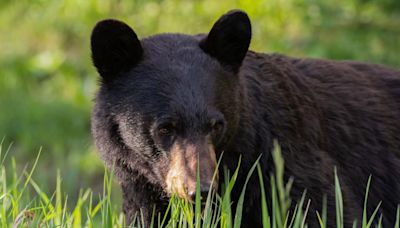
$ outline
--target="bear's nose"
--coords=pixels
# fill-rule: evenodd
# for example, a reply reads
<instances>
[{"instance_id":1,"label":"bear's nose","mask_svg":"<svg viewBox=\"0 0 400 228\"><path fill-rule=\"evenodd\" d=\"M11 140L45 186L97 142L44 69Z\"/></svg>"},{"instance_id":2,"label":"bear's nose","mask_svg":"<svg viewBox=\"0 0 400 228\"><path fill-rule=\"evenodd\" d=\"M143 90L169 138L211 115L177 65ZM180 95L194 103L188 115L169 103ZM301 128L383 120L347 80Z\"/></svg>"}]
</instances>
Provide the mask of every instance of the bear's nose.
<instances>
[{"instance_id":1,"label":"bear's nose","mask_svg":"<svg viewBox=\"0 0 400 228\"><path fill-rule=\"evenodd\" d=\"M210 185L201 185L200 187L200 191L201 201L204 202L206 201L208 194ZM196 197L196 189L189 191L188 194L189 198L193 201L195 201Z\"/></svg>"}]
</instances>

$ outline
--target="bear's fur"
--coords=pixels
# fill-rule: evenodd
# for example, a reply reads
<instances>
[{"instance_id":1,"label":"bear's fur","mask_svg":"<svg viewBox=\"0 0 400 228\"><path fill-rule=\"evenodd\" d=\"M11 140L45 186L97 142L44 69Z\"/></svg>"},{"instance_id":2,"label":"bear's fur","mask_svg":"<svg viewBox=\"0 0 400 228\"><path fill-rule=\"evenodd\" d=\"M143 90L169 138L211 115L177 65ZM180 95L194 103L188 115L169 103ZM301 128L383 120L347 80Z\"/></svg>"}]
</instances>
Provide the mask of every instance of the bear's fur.
<instances>
[{"instance_id":1,"label":"bear's fur","mask_svg":"<svg viewBox=\"0 0 400 228\"><path fill-rule=\"evenodd\" d=\"M274 138L279 141L285 163L285 178L294 177L291 195L295 201L300 199L305 188L311 201L307 223L312 227L316 226L315 210L321 210L323 194L327 196L328 226L335 226L334 167L336 167L343 194L345 227L349 227L356 218L360 225L367 179L372 174L372 184L369 193L368 214L382 201L380 209L385 226L393 227L396 210L400 200L400 72L383 66L349 61L336 61L294 58L276 54L265 54L248 51L251 35L250 21L243 11L231 11L224 15L216 22L208 35L160 34L140 40L129 26L120 21L110 20L101 21L94 28L91 39L93 61L102 79L102 84L96 98L92 118L92 133L99 151L108 167L113 167L123 190L124 210L130 222L135 213L142 210L147 225L155 205L158 211L164 211L170 195L175 193L184 198L191 199L199 166L202 191L210 187L215 164L223 152L221 167L225 166L233 172L241 156L241 169L232 195L233 207L237 201L247 173L258 157L262 154L260 161L265 183L269 183L269 174L274 171L271 153ZM261 227L261 210L258 178L253 176L247 188L242 223L249 227Z\"/></svg>"}]
</instances>

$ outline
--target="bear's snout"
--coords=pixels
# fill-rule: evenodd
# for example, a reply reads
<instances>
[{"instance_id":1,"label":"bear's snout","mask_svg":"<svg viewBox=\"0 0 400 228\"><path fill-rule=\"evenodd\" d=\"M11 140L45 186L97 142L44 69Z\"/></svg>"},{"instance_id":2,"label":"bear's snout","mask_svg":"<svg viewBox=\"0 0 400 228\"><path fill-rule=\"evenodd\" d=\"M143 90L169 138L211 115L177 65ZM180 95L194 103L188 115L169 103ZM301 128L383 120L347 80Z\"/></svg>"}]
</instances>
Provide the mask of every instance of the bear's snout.
<instances>
[{"instance_id":1,"label":"bear's snout","mask_svg":"<svg viewBox=\"0 0 400 228\"><path fill-rule=\"evenodd\" d=\"M194 142L183 141L174 143L170 152L170 160L169 169L167 173L166 180L167 192L170 194L175 194L180 197L188 200L193 201L196 195L197 173L199 169L200 193L202 197L202 200L205 200L209 190L217 190L218 177L218 173L216 170L217 164L214 146L205 139L201 139Z\"/></svg>"}]
</instances>

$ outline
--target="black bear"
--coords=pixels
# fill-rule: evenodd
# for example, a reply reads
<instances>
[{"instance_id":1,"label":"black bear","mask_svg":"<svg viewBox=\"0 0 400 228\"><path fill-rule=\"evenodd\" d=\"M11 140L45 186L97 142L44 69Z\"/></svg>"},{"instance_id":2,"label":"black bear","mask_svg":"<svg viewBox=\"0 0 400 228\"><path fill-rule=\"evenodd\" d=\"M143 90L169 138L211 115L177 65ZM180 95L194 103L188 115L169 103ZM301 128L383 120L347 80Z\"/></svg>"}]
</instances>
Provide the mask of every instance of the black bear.
<instances>
[{"instance_id":1,"label":"black bear","mask_svg":"<svg viewBox=\"0 0 400 228\"><path fill-rule=\"evenodd\" d=\"M223 15L206 35L161 34L139 40L135 32L125 23L111 19L98 22L91 35L91 46L93 62L101 77L101 85L96 98L92 118L92 133L99 151L108 167L113 167L123 190L123 208L129 222L140 209L147 225L154 206L160 211L164 211L169 196L173 193L190 200L195 194L197 167L200 171L201 190L205 192L211 187L217 190L219 181L211 182L217 162L223 152L221 165L233 171L236 167L240 158L242 163L232 197L234 208L248 171L259 156L265 184L269 183L269 175L273 170L271 151L274 139L278 139L285 162L285 178L294 177L291 195L296 202L306 188L311 203L307 220L310 227L316 227L315 211L321 209L323 195L327 196L328 226L332 227L335 223L334 166L340 179L344 202L345 226L349 227L355 219L361 219L367 180L372 174L372 186L369 192L369 213L382 201L380 211L385 225L393 227L400 198L400 72L383 66L349 61L336 61L295 58L277 54L262 54L248 50L251 37L251 23L246 13L236 10ZM248 227L258 227L262 226L259 184L256 176L249 183L244 203L243 222Z\"/></svg>"}]
</instances>

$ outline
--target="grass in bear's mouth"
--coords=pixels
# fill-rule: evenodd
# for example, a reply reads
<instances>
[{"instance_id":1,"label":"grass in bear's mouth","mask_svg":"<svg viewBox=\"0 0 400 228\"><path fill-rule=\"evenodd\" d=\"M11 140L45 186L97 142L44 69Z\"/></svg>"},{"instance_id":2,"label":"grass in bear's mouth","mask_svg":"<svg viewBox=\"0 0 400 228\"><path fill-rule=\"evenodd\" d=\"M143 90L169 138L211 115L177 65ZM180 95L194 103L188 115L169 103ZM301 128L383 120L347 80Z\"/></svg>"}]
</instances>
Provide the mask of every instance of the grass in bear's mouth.
<instances>
[{"instance_id":1,"label":"grass in bear's mouth","mask_svg":"<svg viewBox=\"0 0 400 228\"><path fill-rule=\"evenodd\" d=\"M61 178L58 174L55 192L50 194L43 192L38 184L32 179L32 175L39 161L40 152L32 166L17 176L16 162L13 158L7 159L8 148L4 151L0 143L0 219L1 227L127 227L124 216L111 201L111 190L112 176L105 171L103 193L100 197L94 196L90 189L81 190L78 198L71 208L68 202L68 197L61 188ZM171 197L167 215L153 215L152 226L167 227L240 227L242 207L244 198L244 190L241 194L237 206L236 211L232 211L230 197L230 192L234 186L239 168L231 175L225 172L225 182L222 196L215 194L209 194L206 201L201 203L201 197L196 197L194 204L176 197ZM305 192L293 211L290 210L291 201L289 195L293 179L285 184L283 180L283 166L284 162L278 145L276 144L273 154L276 169L275 174L270 176L271 182L270 196L272 204L267 205L267 196L265 190L261 184L261 204L263 227L267 228L294 227L307 227L305 218L311 214L316 213L320 227L327 227L327 219L326 200L321 212L315 212L309 210L309 201ZM382 227L382 217L378 217L379 205L371 216L367 218L366 203L371 182L371 177L368 181L362 221L355 221L352 227L361 227L365 228L372 227ZM336 219L336 227L344 227L343 220L343 214L346 210L343 206L342 194L340 188L340 183L335 170ZM251 167L246 183L253 172L257 172L260 183L262 183L261 170L257 163ZM139 227L142 220L139 214L131 227ZM399 228L400 218L400 209L398 206L395 228ZM268 212L268 205L272 209L272 214Z\"/></svg>"}]
</instances>

